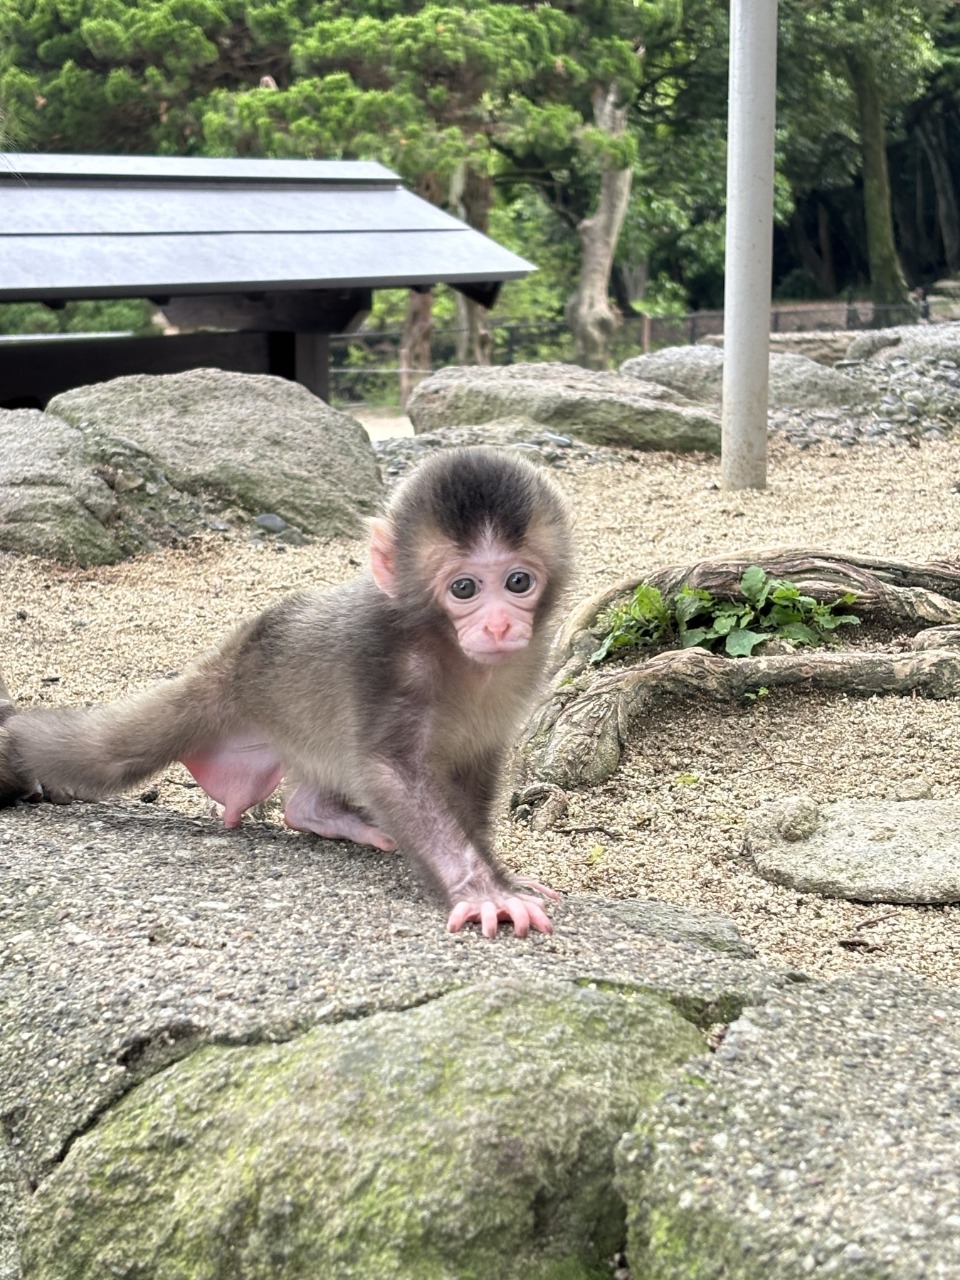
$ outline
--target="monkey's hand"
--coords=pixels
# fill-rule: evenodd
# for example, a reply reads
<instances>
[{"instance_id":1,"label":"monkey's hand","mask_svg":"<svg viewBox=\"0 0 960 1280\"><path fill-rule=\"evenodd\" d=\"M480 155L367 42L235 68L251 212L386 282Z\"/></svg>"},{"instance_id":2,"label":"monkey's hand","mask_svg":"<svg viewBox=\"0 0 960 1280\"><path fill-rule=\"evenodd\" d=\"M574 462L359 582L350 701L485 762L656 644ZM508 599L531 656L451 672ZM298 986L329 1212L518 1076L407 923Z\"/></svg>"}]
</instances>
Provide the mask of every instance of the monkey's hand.
<instances>
[{"instance_id":1,"label":"monkey's hand","mask_svg":"<svg viewBox=\"0 0 960 1280\"><path fill-rule=\"evenodd\" d=\"M512 923L515 936L524 938L531 928L544 933L552 933L552 923L543 908L543 896L555 900L560 897L555 891L530 879L524 878L518 883L533 892L518 892L510 887L489 894L461 899L454 904L447 921L448 932L458 932L467 922L479 922L484 936L490 938L495 937L501 920Z\"/></svg>"}]
</instances>

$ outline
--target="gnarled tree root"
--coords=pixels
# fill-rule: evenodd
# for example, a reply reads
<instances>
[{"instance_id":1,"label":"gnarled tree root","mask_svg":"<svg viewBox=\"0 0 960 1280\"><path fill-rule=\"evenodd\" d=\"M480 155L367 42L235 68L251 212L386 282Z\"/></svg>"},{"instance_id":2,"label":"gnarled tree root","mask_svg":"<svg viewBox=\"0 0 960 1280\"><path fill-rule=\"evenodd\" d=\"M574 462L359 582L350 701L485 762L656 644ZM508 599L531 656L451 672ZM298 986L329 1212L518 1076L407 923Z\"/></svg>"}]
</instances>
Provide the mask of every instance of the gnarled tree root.
<instances>
[{"instance_id":1,"label":"gnarled tree root","mask_svg":"<svg viewBox=\"0 0 960 1280\"><path fill-rule=\"evenodd\" d=\"M559 640L559 668L550 697L527 724L517 755L517 774L521 785L542 782L565 788L594 786L608 779L619 765L624 745L649 711L662 699L738 700L763 688L794 686L837 690L856 695L919 692L934 699L960 696L960 569L946 564L919 565L816 551L790 550L711 558L688 567L670 567L620 584L578 607ZM850 590L858 596L852 610L866 621L899 627L910 637L908 651L893 653L805 649L786 655L729 659L698 648L666 651L634 665L592 667L589 660L602 638L596 619L613 602L631 593L640 580L657 586L668 596L685 582L708 589L719 598L736 598L743 570L757 564L770 576L790 579L817 599L829 601Z\"/></svg>"}]
</instances>

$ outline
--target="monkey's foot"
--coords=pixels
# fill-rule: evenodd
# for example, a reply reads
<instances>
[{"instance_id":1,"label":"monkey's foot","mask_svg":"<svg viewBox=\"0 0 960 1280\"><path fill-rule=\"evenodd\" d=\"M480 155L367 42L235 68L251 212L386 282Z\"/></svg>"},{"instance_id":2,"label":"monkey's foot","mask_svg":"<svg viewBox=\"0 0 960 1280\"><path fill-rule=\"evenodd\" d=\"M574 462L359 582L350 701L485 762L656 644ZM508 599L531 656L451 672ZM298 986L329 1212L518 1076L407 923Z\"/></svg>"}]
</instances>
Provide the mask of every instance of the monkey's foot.
<instances>
[{"instance_id":1,"label":"monkey's foot","mask_svg":"<svg viewBox=\"0 0 960 1280\"><path fill-rule=\"evenodd\" d=\"M458 902L453 906L447 921L448 932L458 932L467 922L479 922L484 937L491 938L495 937L500 920L512 923L515 936L524 938L531 928L542 933L552 933L552 923L543 908L542 900L532 894L505 891L503 895L466 899ZM537 892L544 893L553 899L559 896L552 890L537 885Z\"/></svg>"},{"instance_id":2,"label":"monkey's foot","mask_svg":"<svg viewBox=\"0 0 960 1280\"><path fill-rule=\"evenodd\" d=\"M389 835L370 823L338 798L319 791L305 783L292 792L285 809L284 822L292 829L311 832L330 839L347 839L359 844L367 844L386 852L394 852L398 845Z\"/></svg>"}]
</instances>

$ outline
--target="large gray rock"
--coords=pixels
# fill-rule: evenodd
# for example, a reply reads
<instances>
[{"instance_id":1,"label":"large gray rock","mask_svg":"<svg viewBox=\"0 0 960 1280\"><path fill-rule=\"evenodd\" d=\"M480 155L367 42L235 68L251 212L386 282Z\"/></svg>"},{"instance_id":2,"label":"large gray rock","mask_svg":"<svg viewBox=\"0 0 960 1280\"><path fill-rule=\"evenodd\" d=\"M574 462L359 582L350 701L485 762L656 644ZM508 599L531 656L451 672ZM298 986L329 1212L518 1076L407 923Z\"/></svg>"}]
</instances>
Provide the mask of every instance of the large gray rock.
<instances>
[{"instance_id":1,"label":"large gray rock","mask_svg":"<svg viewBox=\"0 0 960 1280\"><path fill-rule=\"evenodd\" d=\"M718 451L721 439L718 415L653 382L643 382L616 373L594 372L560 362L496 367L450 367L420 382L407 407L416 433L442 428L514 420L567 432L588 443L645 449Z\"/></svg>"},{"instance_id":2,"label":"large gray rock","mask_svg":"<svg viewBox=\"0 0 960 1280\"><path fill-rule=\"evenodd\" d=\"M33 410L0 411L0 549L86 564L114 562L122 554L117 527L122 500L87 458L84 434L53 414Z\"/></svg>"},{"instance_id":3,"label":"large gray rock","mask_svg":"<svg viewBox=\"0 0 960 1280\"><path fill-rule=\"evenodd\" d=\"M728 924L696 912L568 895L553 911L554 935L485 941L473 929L453 936L396 857L298 835L266 823L227 833L212 819L191 820L135 801L98 805L20 807L0 812L0 971L4 1015L0 1022L0 1278L20 1280L15 1234L31 1201L29 1187L47 1183L70 1148L69 1194L49 1193L46 1215L32 1216L26 1277L100 1275L56 1258L77 1233L104 1241L100 1213L116 1228L120 1207L111 1194L73 1201L94 1147L76 1147L79 1134L109 1134L116 1107L162 1125L165 1082L253 1078L293 1156L283 1163L280 1140L257 1185L258 1204L279 1206L309 1147L316 1161L306 1185L318 1208L296 1199L298 1215L260 1224L273 1244L289 1228L291 1242L312 1229L324 1240L323 1213L336 1207L337 1187L323 1188L319 1169L337 1142L323 1117L349 1119L344 1093L325 1104L325 1090L300 1095L311 1057L329 1055L330 1074L366 1062L375 1082L378 1053L399 1064L408 1030L421 1067L404 1086L417 1106L418 1088L443 1064L440 1083L419 1100L433 1111L438 1131L466 1135L454 1081L483 1077L487 1133L506 1135L524 1115L524 1142L499 1145L498 1185L481 1195L475 1177L466 1200L462 1185L482 1153L498 1154L475 1134L469 1160L452 1146L405 1189L394 1180L389 1205L391 1230L418 1234L433 1221L464 1222L475 1199L486 1215L495 1199L505 1225L502 1275L515 1247L527 1258L571 1239L554 1213L542 1222L530 1205L557 1204L548 1153L564 1165L570 1221L623 1220L618 1198L598 1206L599 1172L578 1183L573 1165L583 1159L611 1174L620 1103L628 1092L640 1106L679 1046L687 1055L693 1029L732 1017L788 980L750 959ZM255 1127L238 1126L222 1176L256 1167L258 1116L233 1109L234 1085L219 1094L205 1083L201 1110L183 1110L167 1137L202 1152L243 1113ZM553 983L565 992L538 1023L534 998L481 1033L461 1003L444 1014L442 997L476 984L499 991L506 982L531 992ZM124 1182L126 1214L143 1200L142 1228L165 1193L190 1195L198 1167L180 1183L171 1166L156 1166L157 1176ZM244 1270L231 1254L228 1275L286 1277L351 1273L303 1268L278 1245L274 1271ZM586 1100L603 1070L614 1101L598 1129ZM212 1178L204 1190L208 1224L227 1211ZM396 1109L386 1104L377 1110L381 1142L391 1142ZM434 1184L426 1226L414 1221L429 1182ZM594 986L612 1002L583 1003L581 992ZM594 1017L599 1040L571 1032ZM147 1169L144 1150L117 1177ZM513 1202L527 1206L523 1246ZM271 1057L265 1046L290 1041L290 1052ZM669 1004L683 1013L686 1029L663 1013ZM537 1092L543 1061L549 1062L544 1096ZM366 1255L366 1280L381 1274ZM363 1232L358 1227L352 1247L362 1254ZM312 1026L327 1029L317 1040L305 1038ZM261 1046L245 1056L229 1046ZM239 1192L237 1230L245 1230ZM156 1093L140 1094L154 1076ZM370 1024L372 1049L362 1048Z\"/></svg>"},{"instance_id":4,"label":"large gray rock","mask_svg":"<svg viewBox=\"0 0 960 1280\"><path fill-rule=\"evenodd\" d=\"M934 362L944 360L960 363L960 322L954 321L932 325L908 325L864 332L853 338L848 349L847 358L853 360L873 359L881 364L900 359L912 361Z\"/></svg>"},{"instance_id":5,"label":"large gray rock","mask_svg":"<svg viewBox=\"0 0 960 1280\"><path fill-rule=\"evenodd\" d=\"M571 895L553 908L554 935L484 940L473 930L449 936L397 858L253 823L238 832L131 801L99 805L19 807L0 812L0 1116L0 1279L75 1280L79 1276L151 1276L460 1280L491 1276L589 1280L606 1273L601 1258L624 1243L629 1211L631 1273L654 1280L692 1275L790 1279L822 1270L842 1280L914 1280L925 1257L942 1261L941 1276L958 1276L957 1171L960 996L891 977L815 986L752 961L729 926L708 913ZM731 1023L719 1055L701 1056L704 1028Z\"/></svg>"},{"instance_id":6,"label":"large gray rock","mask_svg":"<svg viewBox=\"0 0 960 1280\"><path fill-rule=\"evenodd\" d=\"M743 845L763 878L806 892L861 901L893 903L947 903L960 901L960 801L952 799L885 800L881 799L843 800L821 806L808 797L796 796L773 802L748 820Z\"/></svg>"},{"instance_id":7,"label":"large gray rock","mask_svg":"<svg viewBox=\"0 0 960 1280\"><path fill-rule=\"evenodd\" d=\"M627 359L620 366L621 374L668 387L695 402L719 405L721 400L723 361L723 351L712 345L689 345L663 348L657 351Z\"/></svg>"},{"instance_id":8,"label":"large gray rock","mask_svg":"<svg viewBox=\"0 0 960 1280\"><path fill-rule=\"evenodd\" d=\"M174 375L135 375L63 393L52 400L45 411L0 411L0 549L45 555L82 564L107 563L192 533L224 511L235 519L273 513L304 534L329 536L358 534L364 516L375 510L381 491L374 453L362 428L294 383L278 378L201 369Z\"/></svg>"},{"instance_id":9,"label":"large gray rock","mask_svg":"<svg viewBox=\"0 0 960 1280\"><path fill-rule=\"evenodd\" d=\"M21 1253L27 1277L134 1276L145 1259L156 1276L304 1276L404 1280L419 1276L475 1280L591 1275L623 1241L623 1211L612 1189L612 1148L641 1111L662 1092L673 1068L699 1053L703 1041L693 1027L661 1000L636 992L601 991L553 981L499 980L456 992L416 1009L315 1029L282 1046L208 1047L150 1080L79 1140L31 1201Z\"/></svg>"},{"instance_id":10,"label":"large gray rock","mask_svg":"<svg viewBox=\"0 0 960 1280\"><path fill-rule=\"evenodd\" d=\"M771 409L798 407L812 409L873 402L877 396L872 385L803 355L783 352L771 352L769 363L769 396ZM722 388L723 351L712 345L665 348L657 352L630 358L621 365L621 372L629 376L661 384L695 401L720 404Z\"/></svg>"},{"instance_id":11,"label":"large gray rock","mask_svg":"<svg viewBox=\"0 0 960 1280\"><path fill-rule=\"evenodd\" d=\"M797 407L807 409L838 407L871 403L877 398L874 386L843 371L821 364L805 355L776 352L770 355L770 380L769 393L771 407L778 409Z\"/></svg>"},{"instance_id":12,"label":"large gray rock","mask_svg":"<svg viewBox=\"0 0 960 1280\"><path fill-rule=\"evenodd\" d=\"M960 1001L956 992L932 988L906 976L871 974L833 984L806 984L778 994L765 1007L749 1009L731 1028L715 1056L662 1098L649 1119L617 1149L618 1185L628 1207L631 1274L646 1280L722 1277L726 1280L801 1280L814 1275L847 1280L953 1280L960 1275Z\"/></svg>"}]
</instances>

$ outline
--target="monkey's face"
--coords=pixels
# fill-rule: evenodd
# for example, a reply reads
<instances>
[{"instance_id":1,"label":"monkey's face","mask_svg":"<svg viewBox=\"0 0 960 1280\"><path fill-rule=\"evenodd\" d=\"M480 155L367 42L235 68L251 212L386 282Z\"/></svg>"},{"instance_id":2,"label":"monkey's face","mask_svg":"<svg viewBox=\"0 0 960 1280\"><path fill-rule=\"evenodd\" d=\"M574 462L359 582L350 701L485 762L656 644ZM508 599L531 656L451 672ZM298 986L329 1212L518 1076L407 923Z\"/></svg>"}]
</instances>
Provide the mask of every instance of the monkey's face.
<instances>
[{"instance_id":1,"label":"monkey's face","mask_svg":"<svg viewBox=\"0 0 960 1280\"><path fill-rule=\"evenodd\" d=\"M433 593L435 601L452 622L461 649L471 660L488 665L503 663L527 646L533 634L536 612L546 584L546 570L539 558L525 551L515 551L489 539L465 553L456 552L445 557L433 574Z\"/></svg>"}]
</instances>

